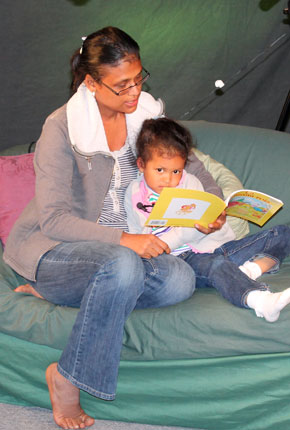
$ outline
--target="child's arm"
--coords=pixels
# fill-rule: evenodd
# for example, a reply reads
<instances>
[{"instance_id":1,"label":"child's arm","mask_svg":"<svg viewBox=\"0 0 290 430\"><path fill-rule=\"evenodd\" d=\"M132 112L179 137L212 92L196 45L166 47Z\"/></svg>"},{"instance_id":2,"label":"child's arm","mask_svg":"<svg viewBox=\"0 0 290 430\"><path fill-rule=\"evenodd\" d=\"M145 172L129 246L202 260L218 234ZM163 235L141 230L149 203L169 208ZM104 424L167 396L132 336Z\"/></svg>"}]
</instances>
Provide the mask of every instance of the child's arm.
<instances>
[{"instance_id":1,"label":"child's arm","mask_svg":"<svg viewBox=\"0 0 290 430\"><path fill-rule=\"evenodd\" d=\"M196 228L180 227L171 227L169 231L161 235L160 237L169 247L171 251L175 250L185 244L189 244L193 247L197 247L199 243L206 235L200 232Z\"/></svg>"}]
</instances>

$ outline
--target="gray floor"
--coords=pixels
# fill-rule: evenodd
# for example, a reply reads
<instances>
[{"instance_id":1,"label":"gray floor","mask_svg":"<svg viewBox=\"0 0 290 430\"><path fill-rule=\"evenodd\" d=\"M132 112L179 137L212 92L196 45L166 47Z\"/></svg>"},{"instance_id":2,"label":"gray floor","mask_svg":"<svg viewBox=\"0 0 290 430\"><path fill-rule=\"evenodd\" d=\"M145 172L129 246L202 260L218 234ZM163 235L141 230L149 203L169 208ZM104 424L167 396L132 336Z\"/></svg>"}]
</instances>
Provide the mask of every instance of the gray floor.
<instances>
[{"instance_id":1,"label":"gray floor","mask_svg":"<svg viewBox=\"0 0 290 430\"><path fill-rule=\"evenodd\" d=\"M32 408L17 406L6 404L0 404L0 430L59 430L59 427L54 423L51 410L39 408ZM180 427L155 426L133 423L115 422L109 421L97 420L94 425L88 428L92 430L202 430L200 429L196 429Z\"/></svg>"}]
</instances>

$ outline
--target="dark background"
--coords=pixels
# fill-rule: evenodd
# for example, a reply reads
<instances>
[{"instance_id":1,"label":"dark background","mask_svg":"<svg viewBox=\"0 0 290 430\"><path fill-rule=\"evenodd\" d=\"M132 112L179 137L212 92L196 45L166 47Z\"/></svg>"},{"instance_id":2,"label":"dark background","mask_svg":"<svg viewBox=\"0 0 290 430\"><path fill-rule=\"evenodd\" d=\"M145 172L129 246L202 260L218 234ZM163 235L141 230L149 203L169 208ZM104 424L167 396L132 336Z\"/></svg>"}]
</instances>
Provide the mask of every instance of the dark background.
<instances>
[{"instance_id":1,"label":"dark background","mask_svg":"<svg viewBox=\"0 0 290 430\"><path fill-rule=\"evenodd\" d=\"M156 97L160 97L165 101L167 115L177 119L199 119L275 129L290 87L290 32L289 17L282 12L287 6L287 0L103 0L1 0L0 7L1 97L0 110L1 132L0 147L4 148L17 144L29 143L38 138L43 122L48 114L66 102L69 97L70 73L69 60L73 51L81 46L81 37L108 25L118 26L135 38L140 45L143 64L152 74L147 89ZM217 79L222 79L226 84L223 93L216 94L214 83ZM289 121L285 132L290 132Z\"/></svg>"}]
</instances>

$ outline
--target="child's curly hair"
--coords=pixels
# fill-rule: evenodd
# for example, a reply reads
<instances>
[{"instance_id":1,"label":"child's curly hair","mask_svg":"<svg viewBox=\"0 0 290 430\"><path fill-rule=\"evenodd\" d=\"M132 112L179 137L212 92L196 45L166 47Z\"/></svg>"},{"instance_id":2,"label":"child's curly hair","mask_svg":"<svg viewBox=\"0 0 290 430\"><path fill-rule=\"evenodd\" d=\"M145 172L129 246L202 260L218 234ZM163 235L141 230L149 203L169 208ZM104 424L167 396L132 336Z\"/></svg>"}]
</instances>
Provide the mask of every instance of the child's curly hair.
<instances>
[{"instance_id":1,"label":"child's curly hair","mask_svg":"<svg viewBox=\"0 0 290 430\"><path fill-rule=\"evenodd\" d=\"M137 157L142 159L145 164L151 159L154 151L161 155L165 154L170 157L177 155L181 156L187 162L190 152L190 150L195 147L190 132L185 128L175 121L169 118L161 117L161 118L145 120L139 133L136 144Z\"/></svg>"}]
</instances>

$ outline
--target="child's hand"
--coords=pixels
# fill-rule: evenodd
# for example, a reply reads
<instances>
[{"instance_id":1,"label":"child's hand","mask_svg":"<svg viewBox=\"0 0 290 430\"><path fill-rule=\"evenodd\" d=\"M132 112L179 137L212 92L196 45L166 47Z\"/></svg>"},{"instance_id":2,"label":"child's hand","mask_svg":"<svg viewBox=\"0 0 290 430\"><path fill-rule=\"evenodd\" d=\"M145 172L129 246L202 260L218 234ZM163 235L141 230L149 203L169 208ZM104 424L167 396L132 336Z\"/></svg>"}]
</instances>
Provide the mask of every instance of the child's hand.
<instances>
[{"instance_id":1,"label":"child's hand","mask_svg":"<svg viewBox=\"0 0 290 430\"><path fill-rule=\"evenodd\" d=\"M208 228L206 228L198 224L195 225L195 228L201 232L205 234L209 234L221 229L224 224L226 220L226 213L224 210L214 223L210 224L209 224Z\"/></svg>"},{"instance_id":2,"label":"child's hand","mask_svg":"<svg viewBox=\"0 0 290 430\"><path fill-rule=\"evenodd\" d=\"M131 249L137 253L141 257L149 259L153 257L156 257L164 252L168 254L170 253L170 249L167 244L157 237L151 234L131 234L123 232L122 237L121 235L120 245L127 247Z\"/></svg>"}]
</instances>

